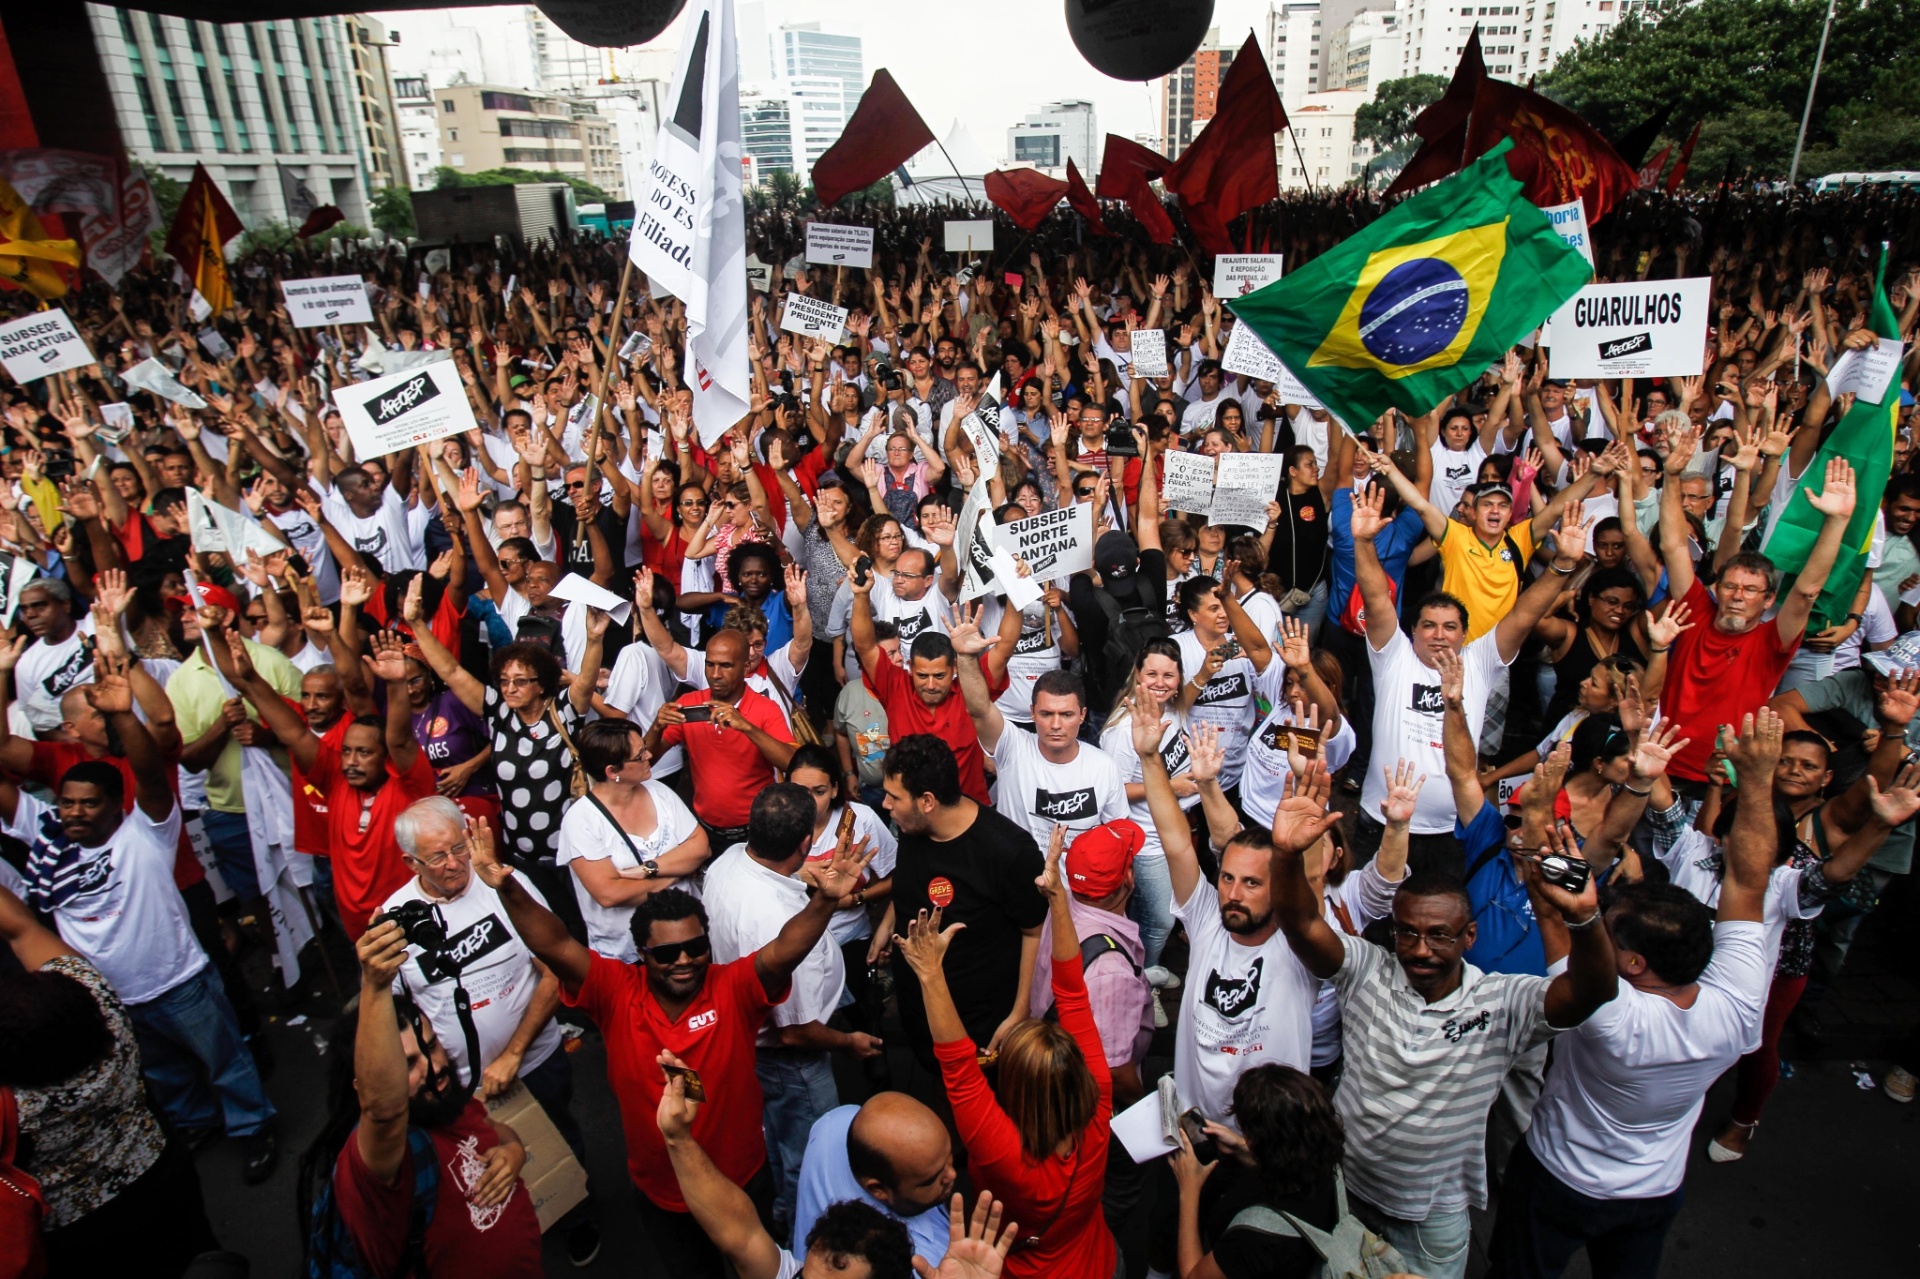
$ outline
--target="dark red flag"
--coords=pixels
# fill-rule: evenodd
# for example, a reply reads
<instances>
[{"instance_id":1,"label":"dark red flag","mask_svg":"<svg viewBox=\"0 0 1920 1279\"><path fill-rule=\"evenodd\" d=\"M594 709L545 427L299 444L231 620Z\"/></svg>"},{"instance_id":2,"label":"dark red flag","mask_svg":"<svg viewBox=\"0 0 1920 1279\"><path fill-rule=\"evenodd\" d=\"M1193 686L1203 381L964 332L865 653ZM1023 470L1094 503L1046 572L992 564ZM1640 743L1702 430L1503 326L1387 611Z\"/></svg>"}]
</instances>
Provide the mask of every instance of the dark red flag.
<instances>
[{"instance_id":1,"label":"dark red flag","mask_svg":"<svg viewBox=\"0 0 1920 1279\"><path fill-rule=\"evenodd\" d=\"M1539 94L1499 80L1483 80L1469 123L1467 158L1476 160L1508 136L1516 143L1508 158L1509 170L1526 185L1527 198L1544 207L1582 199L1589 225L1595 225L1615 203L1636 188L1638 176L1599 132L1575 113Z\"/></svg>"},{"instance_id":2,"label":"dark red flag","mask_svg":"<svg viewBox=\"0 0 1920 1279\"><path fill-rule=\"evenodd\" d=\"M1466 136L1466 126L1480 84L1488 78L1476 23L1449 84L1442 97L1424 109L1409 127L1424 142L1383 194L1390 196L1410 191L1449 175L1462 167Z\"/></svg>"},{"instance_id":3,"label":"dark red flag","mask_svg":"<svg viewBox=\"0 0 1920 1279\"><path fill-rule=\"evenodd\" d=\"M1070 157L1067 163L1067 202L1088 224L1095 234L1104 236L1112 234L1104 224L1098 203L1093 193L1087 186L1074 161Z\"/></svg>"},{"instance_id":4,"label":"dark red flag","mask_svg":"<svg viewBox=\"0 0 1920 1279\"><path fill-rule=\"evenodd\" d=\"M1215 114L1195 142L1186 149L1162 179L1163 188L1180 196L1191 229L1203 248L1215 254L1234 252L1225 225L1243 212L1278 197L1278 165L1273 135L1287 127L1287 118L1256 37L1250 34L1236 56L1219 90Z\"/></svg>"},{"instance_id":5,"label":"dark red flag","mask_svg":"<svg viewBox=\"0 0 1920 1279\"><path fill-rule=\"evenodd\" d=\"M1697 122L1684 146L1680 156L1667 180L1666 189L1670 194L1677 191L1682 183L1701 130L1701 124Z\"/></svg>"},{"instance_id":6,"label":"dark red flag","mask_svg":"<svg viewBox=\"0 0 1920 1279\"><path fill-rule=\"evenodd\" d=\"M812 166L812 179L817 198L824 205L831 205L847 194L866 187L897 168L922 149L935 143L934 135L885 68L876 71L855 112L837 141Z\"/></svg>"},{"instance_id":7,"label":"dark red flag","mask_svg":"<svg viewBox=\"0 0 1920 1279\"><path fill-rule=\"evenodd\" d=\"M988 199L997 207L1007 212L1018 226L1025 230L1033 230L1042 222L1067 192L1068 184L1032 169L995 170L985 176L984 185Z\"/></svg>"},{"instance_id":8,"label":"dark red flag","mask_svg":"<svg viewBox=\"0 0 1920 1279\"><path fill-rule=\"evenodd\" d=\"M1128 139L1108 133L1096 190L1098 197L1125 201L1152 241L1164 245L1173 243L1176 229L1151 185L1151 181L1165 173L1172 163L1157 153Z\"/></svg>"},{"instance_id":9,"label":"dark red flag","mask_svg":"<svg viewBox=\"0 0 1920 1279\"><path fill-rule=\"evenodd\" d=\"M1673 149L1670 144L1639 168L1636 173L1636 186L1640 189L1651 189L1658 185L1660 176Z\"/></svg>"},{"instance_id":10,"label":"dark red flag","mask_svg":"<svg viewBox=\"0 0 1920 1279\"><path fill-rule=\"evenodd\" d=\"M313 209L296 233L297 238L305 239L319 234L345 220L345 213L335 205L323 205Z\"/></svg>"},{"instance_id":11,"label":"dark red flag","mask_svg":"<svg viewBox=\"0 0 1920 1279\"><path fill-rule=\"evenodd\" d=\"M245 230L242 221L203 166L197 163L178 207L165 244L166 251L180 263L189 264L198 261L207 217L211 216L220 246Z\"/></svg>"}]
</instances>

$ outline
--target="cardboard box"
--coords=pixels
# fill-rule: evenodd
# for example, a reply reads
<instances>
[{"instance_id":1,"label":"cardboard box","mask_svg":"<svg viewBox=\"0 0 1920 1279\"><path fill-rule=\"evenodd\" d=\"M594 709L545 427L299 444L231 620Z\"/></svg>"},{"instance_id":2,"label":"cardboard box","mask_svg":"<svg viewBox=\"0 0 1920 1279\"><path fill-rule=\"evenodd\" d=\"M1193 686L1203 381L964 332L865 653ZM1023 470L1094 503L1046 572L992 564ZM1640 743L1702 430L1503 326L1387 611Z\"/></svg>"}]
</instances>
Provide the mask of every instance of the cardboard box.
<instances>
[{"instance_id":1,"label":"cardboard box","mask_svg":"<svg viewBox=\"0 0 1920 1279\"><path fill-rule=\"evenodd\" d=\"M587 1174L551 1120L523 1083L517 1081L510 1091L486 1102L490 1118L513 1129L529 1153L520 1177L534 1203L542 1233L587 1197Z\"/></svg>"}]
</instances>

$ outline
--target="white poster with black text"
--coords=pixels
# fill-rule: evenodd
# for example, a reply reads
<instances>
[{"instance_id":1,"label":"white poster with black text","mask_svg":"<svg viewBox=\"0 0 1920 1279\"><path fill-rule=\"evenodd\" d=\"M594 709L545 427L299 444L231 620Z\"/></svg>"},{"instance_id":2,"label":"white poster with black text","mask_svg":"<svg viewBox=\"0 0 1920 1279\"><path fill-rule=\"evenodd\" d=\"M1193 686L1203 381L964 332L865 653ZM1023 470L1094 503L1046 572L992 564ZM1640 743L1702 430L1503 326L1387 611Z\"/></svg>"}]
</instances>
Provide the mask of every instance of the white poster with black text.
<instances>
[{"instance_id":1,"label":"white poster with black text","mask_svg":"<svg viewBox=\"0 0 1920 1279\"><path fill-rule=\"evenodd\" d=\"M1705 344L1711 309L1711 278L1700 278L1588 285L1553 314L1550 323L1550 373L1555 379L1694 376L1703 372Z\"/></svg>"},{"instance_id":2,"label":"white poster with black text","mask_svg":"<svg viewBox=\"0 0 1920 1279\"><path fill-rule=\"evenodd\" d=\"M478 426L460 379L458 366L451 361L442 362L335 389L334 397L358 460L380 457L470 430Z\"/></svg>"}]
</instances>

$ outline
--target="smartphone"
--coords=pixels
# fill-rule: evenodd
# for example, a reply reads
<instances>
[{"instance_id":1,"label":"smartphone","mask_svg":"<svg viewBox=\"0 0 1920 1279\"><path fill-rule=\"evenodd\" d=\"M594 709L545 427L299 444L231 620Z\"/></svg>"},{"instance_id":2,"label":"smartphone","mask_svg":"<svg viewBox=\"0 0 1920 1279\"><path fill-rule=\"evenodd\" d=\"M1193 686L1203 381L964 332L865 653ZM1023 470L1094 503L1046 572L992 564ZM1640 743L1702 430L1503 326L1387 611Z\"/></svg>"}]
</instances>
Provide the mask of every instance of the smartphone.
<instances>
[{"instance_id":1,"label":"smartphone","mask_svg":"<svg viewBox=\"0 0 1920 1279\"><path fill-rule=\"evenodd\" d=\"M858 557L853 566L852 575L854 584L858 586L866 586L870 578L873 567L873 562L870 556L863 554Z\"/></svg>"},{"instance_id":2,"label":"smartphone","mask_svg":"<svg viewBox=\"0 0 1920 1279\"><path fill-rule=\"evenodd\" d=\"M704 1103L707 1099L701 1077L697 1071L687 1067L668 1064L662 1066L663 1071L668 1079L679 1078L684 1081L685 1096L692 1101Z\"/></svg>"},{"instance_id":3,"label":"smartphone","mask_svg":"<svg viewBox=\"0 0 1920 1279\"><path fill-rule=\"evenodd\" d=\"M686 706L683 711L685 723L710 723L712 719L712 707L710 703Z\"/></svg>"},{"instance_id":4,"label":"smartphone","mask_svg":"<svg viewBox=\"0 0 1920 1279\"><path fill-rule=\"evenodd\" d=\"M1242 650L1239 642L1235 639L1230 639L1212 651L1224 660L1231 660L1241 654Z\"/></svg>"},{"instance_id":5,"label":"smartphone","mask_svg":"<svg viewBox=\"0 0 1920 1279\"><path fill-rule=\"evenodd\" d=\"M1189 1109L1180 1115L1179 1124L1189 1142L1198 1161L1203 1164L1215 1162L1220 1157L1217 1145L1206 1130L1204 1118L1197 1109Z\"/></svg>"}]
</instances>

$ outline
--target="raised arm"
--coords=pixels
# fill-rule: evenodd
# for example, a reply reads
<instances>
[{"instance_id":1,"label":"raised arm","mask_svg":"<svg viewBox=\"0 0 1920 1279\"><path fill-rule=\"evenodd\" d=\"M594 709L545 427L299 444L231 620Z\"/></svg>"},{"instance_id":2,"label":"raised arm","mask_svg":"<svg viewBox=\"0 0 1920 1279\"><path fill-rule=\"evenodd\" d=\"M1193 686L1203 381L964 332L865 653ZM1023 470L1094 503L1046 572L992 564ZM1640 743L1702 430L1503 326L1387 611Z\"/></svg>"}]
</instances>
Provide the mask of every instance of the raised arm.
<instances>
[{"instance_id":1,"label":"raised arm","mask_svg":"<svg viewBox=\"0 0 1920 1279\"><path fill-rule=\"evenodd\" d=\"M982 746L990 753L995 749L1005 728L1005 721L989 690L977 658L993 645L979 630L978 621L982 605L975 604L952 629L950 636L957 659L957 674L968 712L977 730Z\"/></svg>"},{"instance_id":2,"label":"raised arm","mask_svg":"<svg viewBox=\"0 0 1920 1279\"><path fill-rule=\"evenodd\" d=\"M1443 540L1448 533L1449 515L1429 501L1425 492L1401 472L1388 453L1365 451L1364 455L1375 474L1386 478L1393 486L1403 504L1418 514L1427 533L1437 541Z\"/></svg>"},{"instance_id":3,"label":"raised arm","mask_svg":"<svg viewBox=\"0 0 1920 1279\"><path fill-rule=\"evenodd\" d=\"M1497 623L1494 632L1498 652L1503 663L1513 661L1531 633L1559 597L1564 579L1576 569L1584 558L1591 522L1584 520L1582 507L1575 501L1561 510L1553 557L1549 562L1549 571L1542 574L1521 593L1513 609Z\"/></svg>"},{"instance_id":4,"label":"raised arm","mask_svg":"<svg viewBox=\"0 0 1920 1279\"><path fill-rule=\"evenodd\" d=\"M1464 825L1482 811L1487 799L1479 777L1477 746L1464 710L1464 668L1459 654L1443 649L1435 653L1435 666L1440 676L1443 704L1443 748L1445 763L1459 821Z\"/></svg>"},{"instance_id":5,"label":"raised arm","mask_svg":"<svg viewBox=\"0 0 1920 1279\"><path fill-rule=\"evenodd\" d=\"M1572 937L1567 970L1552 980L1546 991L1544 1012L1549 1025L1562 1030L1577 1025L1617 995L1618 977L1610 934L1601 918L1596 880L1590 875L1577 895L1543 878L1536 858L1521 858L1530 894L1550 906ZM1541 855L1556 854L1571 860L1581 857L1569 830L1557 824L1548 829L1547 843L1539 849Z\"/></svg>"},{"instance_id":6,"label":"raised arm","mask_svg":"<svg viewBox=\"0 0 1920 1279\"><path fill-rule=\"evenodd\" d=\"M1386 648L1398 626L1391 582L1375 548L1375 537L1387 527L1388 521L1381 515L1385 493L1375 484L1353 492L1351 526L1355 546L1356 578L1366 611L1367 639L1371 649L1378 653Z\"/></svg>"},{"instance_id":7,"label":"raised arm","mask_svg":"<svg viewBox=\"0 0 1920 1279\"><path fill-rule=\"evenodd\" d=\"M1282 800L1275 813L1272 830L1271 886L1274 911L1292 949L1308 970L1321 979L1334 977L1345 961L1345 946L1325 920L1321 904L1306 877L1303 856L1341 816L1327 809L1332 784L1323 757L1311 760L1305 773L1290 773L1285 781Z\"/></svg>"},{"instance_id":8,"label":"raised arm","mask_svg":"<svg viewBox=\"0 0 1920 1279\"><path fill-rule=\"evenodd\" d=\"M465 669L449 650L440 642L424 619L421 603L421 579L417 575L410 584L402 608L402 617L413 627L415 643L420 647L423 659L469 711L479 716L485 712L485 689L478 679Z\"/></svg>"},{"instance_id":9,"label":"raised arm","mask_svg":"<svg viewBox=\"0 0 1920 1279\"><path fill-rule=\"evenodd\" d=\"M118 735L135 778L136 800L142 812L155 823L165 821L176 808L171 775L171 760L161 752L146 727L134 712L133 689L127 673L131 659L124 655L98 654L95 659L95 680L83 691L89 705L105 717L111 729Z\"/></svg>"},{"instance_id":10,"label":"raised arm","mask_svg":"<svg viewBox=\"0 0 1920 1279\"><path fill-rule=\"evenodd\" d=\"M269 729L302 772L312 770L318 760L319 742L303 718L255 669L243 638L234 629L224 631L226 643L212 642L207 645L220 672L254 707L262 725Z\"/></svg>"},{"instance_id":11,"label":"raised arm","mask_svg":"<svg viewBox=\"0 0 1920 1279\"><path fill-rule=\"evenodd\" d=\"M761 1223L747 1193L721 1172L690 1132L701 1103L687 1098L685 1078L669 1074L657 1113L657 1121L681 1195L692 1217L741 1279L775 1279L782 1265L781 1249ZM659 1064L681 1067L685 1064L670 1053L662 1052Z\"/></svg>"},{"instance_id":12,"label":"raised arm","mask_svg":"<svg viewBox=\"0 0 1920 1279\"><path fill-rule=\"evenodd\" d=\"M371 672L386 684L385 744L391 766L402 775L410 771L419 757L419 742L412 730L411 705L404 693L406 678L406 641L398 632L380 631L371 636Z\"/></svg>"},{"instance_id":13,"label":"raised arm","mask_svg":"<svg viewBox=\"0 0 1920 1279\"><path fill-rule=\"evenodd\" d=\"M804 908L786 922L776 937L754 953L755 971L769 999L784 999L794 972L824 934L840 900L855 890L878 849L868 848L866 840L843 839L826 863L809 867L815 889Z\"/></svg>"},{"instance_id":14,"label":"raised arm","mask_svg":"<svg viewBox=\"0 0 1920 1279\"><path fill-rule=\"evenodd\" d=\"M1805 489L1809 503L1824 516L1821 530L1803 568L1795 579L1793 591L1781 605L1775 621L1782 644L1790 643L1803 632L1837 559L1856 501L1854 469L1844 458L1835 457L1828 460L1821 492Z\"/></svg>"},{"instance_id":15,"label":"raised arm","mask_svg":"<svg viewBox=\"0 0 1920 1279\"><path fill-rule=\"evenodd\" d=\"M591 963L591 952L568 933L565 923L526 892L511 867L499 861L493 833L485 818L470 818L466 825L473 872L498 893L515 931L540 961L559 978L567 993L577 994L587 978Z\"/></svg>"},{"instance_id":16,"label":"raised arm","mask_svg":"<svg viewBox=\"0 0 1920 1279\"><path fill-rule=\"evenodd\" d=\"M1141 764L1143 784L1151 818L1165 853L1175 902L1186 902L1200 883L1201 870L1187 818L1175 795L1159 750L1165 724L1158 714L1143 714L1144 700L1136 697L1126 704L1134 745Z\"/></svg>"},{"instance_id":17,"label":"raised arm","mask_svg":"<svg viewBox=\"0 0 1920 1279\"><path fill-rule=\"evenodd\" d=\"M1697 428L1689 426L1670 431L1668 438L1669 451L1663 465L1664 481L1662 485L1659 530L1660 551L1668 574L1668 594L1674 599L1683 599L1689 594L1696 579L1694 563L1688 550L1689 526L1681 500L1681 479L1698 446L1700 434Z\"/></svg>"}]
</instances>

